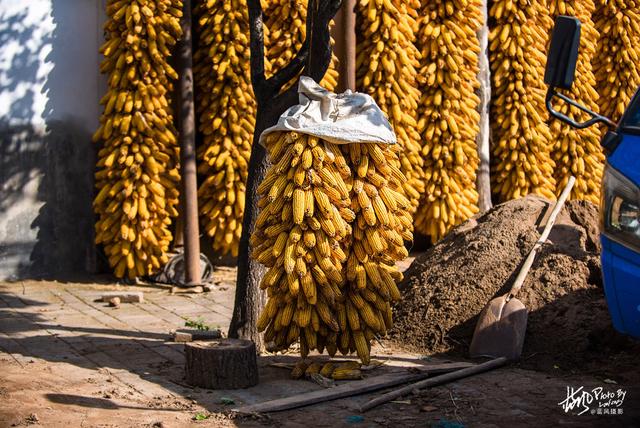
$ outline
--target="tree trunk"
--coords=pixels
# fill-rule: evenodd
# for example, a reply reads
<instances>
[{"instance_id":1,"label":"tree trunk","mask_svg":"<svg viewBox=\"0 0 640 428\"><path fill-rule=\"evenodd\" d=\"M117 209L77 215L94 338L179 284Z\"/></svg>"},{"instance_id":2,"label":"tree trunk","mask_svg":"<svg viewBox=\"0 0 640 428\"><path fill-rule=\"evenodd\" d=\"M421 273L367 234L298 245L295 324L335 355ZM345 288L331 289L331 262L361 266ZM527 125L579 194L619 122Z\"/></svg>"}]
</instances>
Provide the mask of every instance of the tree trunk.
<instances>
[{"instance_id":1,"label":"tree trunk","mask_svg":"<svg viewBox=\"0 0 640 428\"><path fill-rule=\"evenodd\" d=\"M258 113L256 121L256 127L254 132L253 147L249 161L245 200L245 209L242 234L239 244L237 279L234 309L229 329L228 337L235 338L244 338L253 340L259 352L262 348L262 339L255 326L260 312L265 303L265 292L258 287L260 281L266 270L262 265L250 257L250 248L249 239L254 229L255 221L259 212L257 205L258 199L252 196L256 193L259 184L264 178L268 165L265 148L258 144L259 136L266 127L264 118Z\"/></svg>"},{"instance_id":2,"label":"tree trunk","mask_svg":"<svg viewBox=\"0 0 640 428\"><path fill-rule=\"evenodd\" d=\"M478 34L480 45L479 65L480 99L480 130L477 140L477 145L480 163L477 174L477 185L479 196L479 205L480 213L483 213L492 207L491 195L490 172L490 123L489 108L491 96L491 87L488 45L488 37L489 33L488 22L488 0L483 0L483 25Z\"/></svg>"},{"instance_id":3,"label":"tree trunk","mask_svg":"<svg viewBox=\"0 0 640 428\"><path fill-rule=\"evenodd\" d=\"M210 389L235 389L251 387L258 384L258 371L255 344L249 340L229 339L222 339L213 341L198 341L185 344L185 355L186 363L185 370L186 380L189 385Z\"/></svg>"}]
</instances>

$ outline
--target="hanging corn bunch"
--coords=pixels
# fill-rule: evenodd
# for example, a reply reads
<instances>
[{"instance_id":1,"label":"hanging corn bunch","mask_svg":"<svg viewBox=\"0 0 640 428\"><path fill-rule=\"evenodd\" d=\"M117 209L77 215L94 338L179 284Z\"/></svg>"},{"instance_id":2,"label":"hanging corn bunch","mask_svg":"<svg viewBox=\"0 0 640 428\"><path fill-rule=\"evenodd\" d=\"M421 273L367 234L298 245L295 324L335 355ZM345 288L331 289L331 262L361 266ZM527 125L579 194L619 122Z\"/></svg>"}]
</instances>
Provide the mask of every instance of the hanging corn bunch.
<instances>
[{"instance_id":1,"label":"hanging corn bunch","mask_svg":"<svg viewBox=\"0 0 640 428\"><path fill-rule=\"evenodd\" d=\"M420 87L422 94L420 102L418 127L422 137L426 189L419 206L415 221L416 229L428 236L435 242L442 238L451 228L473 216L478 210L478 194L476 190L476 173L479 163L476 140L479 132L480 116L477 110L480 102L476 92L479 87L478 74L478 57L480 49L477 33L482 25L481 20L482 14L480 1L457 2L452 0L425 1L421 14L417 45L421 51Z\"/></svg>"},{"instance_id":2,"label":"hanging corn bunch","mask_svg":"<svg viewBox=\"0 0 640 428\"><path fill-rule=\"evenodd\" d=\"M397 2L389 0L359 0L356 5L356 33L357 37L356 82L358 89L371 95L386 114L398 138L398 145L393 148L398 151L400 167L407 180L403 185L404 192L412 202L412 212L417 208L419 198L424 193L423 170L424 164L421 154L421 140L416 119L420 95L416 79L420 55L414 44L416 38L418 10L420 6L420 0Z\"/></svg>"},{"instance_id":3,"label":"hanging corn bunch","mask_svg":"<svg viewBox=\"0 0 640 428\"><path fill-rule=\"evenodd\" d=\"M640 2L625 0L597 0L596 11L594 15L595 27L599 34L597 52L606 53L593 56L593 63L597 84L597 90L600 96L598 101L600 112L616 121L620 119L635 92L640 85L640 76L636 66L640 61Z\"/></svg>"},{"instance_id":4,"label":"hanging corn bunch","mask_svg":"<svg viewBox=\"0 0 640 428\"><path fill-rule=\"evenodd\" d=\"M104 144L98 153L96 186L99 191L94 201L94 210L99 216L96 226L96 243L102 243L117 278L127 274L129 278L147 275L159 269L168 260L166 256L172 237L169 227L177 214L179 173L178 168L179 153L168 94L172 89L171 81L177 78L177 74L167 61L171 47L181 35L180 19L182 7L181 0L109 0L106 9L108 19L105 25L106 41L100 49L105 58L100 69L109 75L109 89L100 102L105 106L94 141Z\"/></svg>"},{"instance_id":5,"label":"hanging corn bunch","mask_svg":"<svg viewBox=\"0 0 640 428\"><path fill-rule=\"evenodd\" d=\"M198 191L200 218L205 231L212 239L213 249L219 253L237 256L239 241L242 230L248 162L251 150L255 120L256 107L250 79L250 58L248 34L248 16L247 7L244 0L211 0L197 4L195 11L198 39L194 60L194 76L199 130L203 138L198 150L198 171L203 180Z\"/></svg>"},{"instance_id":6,"label":"hanging corn bunch","mask_svg":"<svg viewBox=\"0 0 640 428\"><path fill-rule=\"evenodd\" d=\"M356 216L349 208L350 203L348 189L344 180L351 173L339 148L312 136L291 132L273 132L266 139L266 147L272 164L258 188L260 212L251 238L252 256L268 268L259 287L267 290L269 298L257 323L258 331L265 331L265 343L274 342L279 349L284 349L299 340L302 357L306 356L310 350L318 349L321 353L325 346L335 351L339 327L335 312L336 301L343 298L342 286L344 282L342 265L347 259L341 243L352 231L347 222Z\"/></svg>"},{"instance_id":7,"label":"hanging corn bunch","mask_svg":"<svg viewBox=\"0 0 640 428\"><path fill-rule=\"evenodd\" d=\"M345 275L347 282L343 293L346 299L337 301L337 317L340 330L337 345L343 355L355 351L364 364L369 364L371 341L377 336L384 336L387 330L392 327L392 316L391 303L400 300L401 295L395 283L403 278L395 263L409 256L403 242L413 240L413 230L410 201L402 195L402 185L407 179L395 165L399 162L392 146L380 144L350 144L341 147L353 173L348 182L350 188L351 208L355 214L352 226L353 231L347 249L348 256Z\"/></svg>"},{"instance_id":8,"label":"hanging corn bunch","mask_svg":"<svg viewBox=\"0 0 640 428\"><path fill-rule=\"evenodd\" d=\"M560 194L571 176L576 176L576 181L570 197L574 199L584 199L598 205L604 161L604 157L599 142L599 130L593 127L581 130L575 129L559 121L554 121L551 127L554 142L553 157L556 166L554 175L557 183L556 194ZM574 16L580 20L582 24L580 47L575 80L571 92L572 97L594 111L598 110L597 102L598 94L595 89L596 81L591 63L596 53L596 46L598 35L591 17L595 10L595 6L592 0L550 0L550 10L553 16L562 15ZM561 112L579 120L586 120L585 113L564 103L556 108Z\"/></svg>"},{"instance_id":9,"label":"hanging corn bunch","mask_svg":"<svg viewBox=\"0 0 640 428\"><path fill-rule=\"evenodd\" d=\"M493 141L492 180L492 191L503 201L518 198L531 193L554 199L555 195L554 162L551 157L553 139L549 128L546 124L545 103L546 88L543 79L546 62L546 48L552 23L548 15L545 2L524 0L497 0L491 3L489 14L493 21L489 37L490 61L492 73L492 88L491 115Z\"/></svg>"},{"instance_id":10,"label":"hanging corn bunch","mask_svg":"<svg viewBox=\"0 0 640 428\"><path fill-rule=\"evenodd\" d=\"M339 349L342 353L357 352L364 363L369 359L370 341L391 326L390 302L401 298L395 282L402 278L394 263L408 256L403 241L412 239L410 203L401 193L401 185L405 178L395 166L397 158L391 146L379 144L351 144L340 147L314 137L293 132L269 134L265 142L272 164L259 188L261 212L256 222L256 230L251 239L253 257L268 268L260 287L267 290L269 299L258 321L258 330L265 331L265 342L274 342L277 348L283 349L298 341L303 358L311 350L326 351L333 356Z\"/></svg>"},{"instance_id":11,"label":"hanging corn bunch","mask_svg":"<svg viewBox=\"0 0 640 428\"><path fill-rule=\"evenodd\" d=\"M303 44L306 34L306 25L308 0L262 0L265 17L265 50L267 59L271 66L271 75L275 74L290 62ZM333 53L330 64L323 79L320 83L324 88L333 91L337 85L338 74L337 67L337 58ZM266 77L270 77L269 72ZM282 89L287 89L287 85Z\"/></svg>"}]
</instances>

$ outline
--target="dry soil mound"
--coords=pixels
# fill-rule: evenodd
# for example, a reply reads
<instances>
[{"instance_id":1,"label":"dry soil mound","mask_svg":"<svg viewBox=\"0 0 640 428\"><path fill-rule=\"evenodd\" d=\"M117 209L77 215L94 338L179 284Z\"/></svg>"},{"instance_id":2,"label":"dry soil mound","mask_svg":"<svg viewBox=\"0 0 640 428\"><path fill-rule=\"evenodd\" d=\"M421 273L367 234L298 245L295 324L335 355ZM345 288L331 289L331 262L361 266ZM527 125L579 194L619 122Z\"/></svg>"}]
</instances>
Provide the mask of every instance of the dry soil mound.
<instances>
[{"instance_id":1,"label":"dry soil mound","mask_svg":"<svg viewBox=\"0 0 640 428\"><path fill-rule=\"evenodd\" d=\"M391 336L400 344L428 354L443 352L466 354L478 315L485 304L496 295L504 293L509 289L521 265L541 232L553 205L534 195L500 205L479 218L468 221L423 255L417 258L405 274L405 280L401 285L403 300L395 309L395 326ZM600 352L614 337L604 298L600 268L597 207L584 201L571 201L562 209L547 243L541 250L518 297L530 311L527 335L523 356L526 362L533 355L537 364L550 367L557 365L571 366L580 365L593 352Z\"/></svg>"}]
</instances>

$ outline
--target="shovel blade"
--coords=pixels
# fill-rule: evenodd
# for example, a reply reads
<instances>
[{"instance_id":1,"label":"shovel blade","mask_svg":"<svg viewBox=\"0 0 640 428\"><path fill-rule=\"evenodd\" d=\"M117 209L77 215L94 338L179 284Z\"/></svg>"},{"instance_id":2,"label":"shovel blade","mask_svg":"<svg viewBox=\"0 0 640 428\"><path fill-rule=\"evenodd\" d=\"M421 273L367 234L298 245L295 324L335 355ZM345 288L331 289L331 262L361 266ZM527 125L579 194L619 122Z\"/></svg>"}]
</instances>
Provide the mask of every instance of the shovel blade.
<instances>
[{"instance_id":1,"label":"shovel blade","mask_svg":"<svg viewBox=\"0 0 640 428\"><path fill-rule=\"evenodd\" d=\"M505 357L511 360L519 359L523 348L526 330L528 311L522 302L515 298L506 301L506 296L501 296L490 301L481 313L475 329L470 348L470 357L477 357L483 356L495 358Z\"/></svg>"}]
</instances>

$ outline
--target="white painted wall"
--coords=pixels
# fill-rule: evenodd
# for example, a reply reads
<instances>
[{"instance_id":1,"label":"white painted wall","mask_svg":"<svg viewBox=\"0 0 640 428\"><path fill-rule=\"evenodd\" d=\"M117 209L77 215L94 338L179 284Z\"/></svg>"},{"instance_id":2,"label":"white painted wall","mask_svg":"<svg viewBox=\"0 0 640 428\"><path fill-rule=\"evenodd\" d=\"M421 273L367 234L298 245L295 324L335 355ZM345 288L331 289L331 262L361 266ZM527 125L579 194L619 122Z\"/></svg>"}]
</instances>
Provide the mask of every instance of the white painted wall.
<instances>
[{"instance_id":1,"label":"white painted wall","mask_svg":"<svg viewBox=\"0 0 640 428\"><path fill-rule=\"evenodd\" d=\"M101 59L98 50L103 40L104 0L0 0L0 32L2 43L0 47L0 117L9 118L12 122L25 123L43 126L46 119L70 116L84 121L87 127L93 128L97 126L99 110L95 100L106 88L106 78L99 73L98 67ZM56 94L47 93L49 87L55 87ZM47 109L49 103L54 105Z\"/></svg>"},{"instance_id":2,"label":"white painted wall","mask_svg":"<svg viewBox=\"0 0 640 428\"><path fill-rule=\"evenodd\" d=\"M87 197L76 193L90 191L94 148L90 138L97 126L100 112L98 101L106 90L106 77L99 73L100 56L98 50L103 40L104 0L0 0L0 279L28 275L31 268L41 261L43 250L47 255L59 248L63 254L70 249L66 240L87 238L83 236L62 236L75 231L74 225L81 224L80 234L88 233L86 222L92 223L90 208L85 206ZM38 266L38 274L47 274L46 267ZM49 264L57 262L47 259Z\"/></svg>"},{"instance_id":3,"label":"white painted wall","mask_svg":"<svg viewBox=\"0 0 640 428\"><path fill-rule=\"evenodd\" d=\"M44 83L53 66L45 60L51 51L51 37L54 27L49 11L50 3L46 1L29 1L1 0L0 5L0 32L3 42L0 48L0 117L6 118L12 124L30 123L44 129L44 111L47 99L44 90Z\"/></svg>"}]
</instances>

